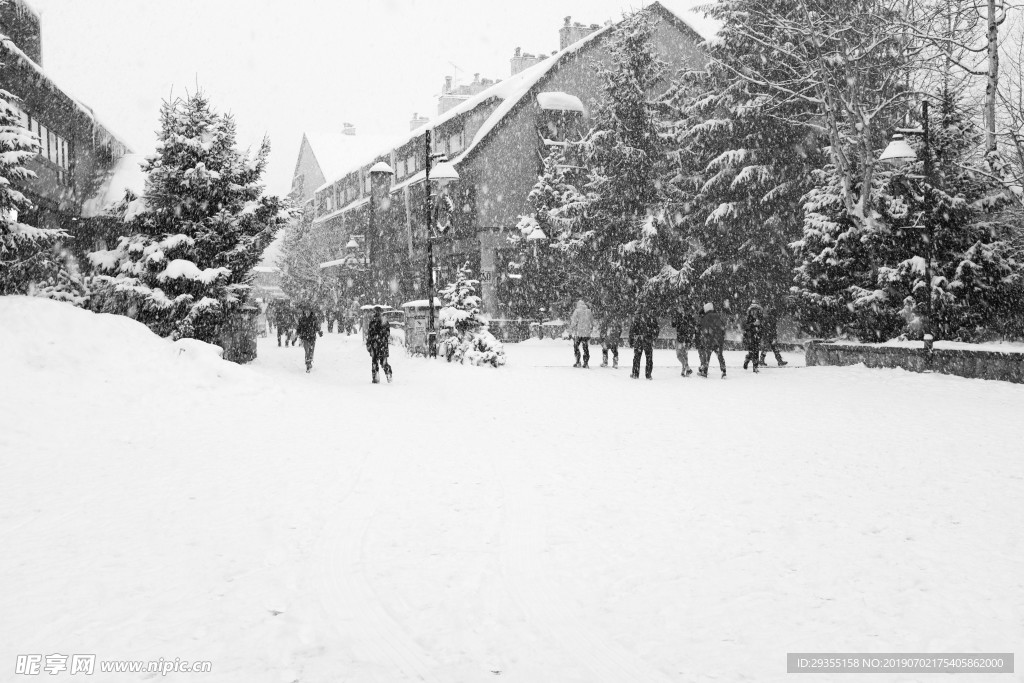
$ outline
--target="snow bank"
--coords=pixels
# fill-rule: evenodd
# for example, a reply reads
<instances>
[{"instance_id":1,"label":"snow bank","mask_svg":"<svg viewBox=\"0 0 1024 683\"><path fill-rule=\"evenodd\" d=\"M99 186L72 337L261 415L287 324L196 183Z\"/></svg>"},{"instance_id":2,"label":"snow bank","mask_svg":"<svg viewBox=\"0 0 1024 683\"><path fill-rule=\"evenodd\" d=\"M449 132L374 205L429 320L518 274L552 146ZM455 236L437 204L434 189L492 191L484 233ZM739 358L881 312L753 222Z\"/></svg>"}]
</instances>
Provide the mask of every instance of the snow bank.
<instances>
[{"instance_id":1,"label":"snow bank","mask_svg":"<svg viewBox=\"0 0 1024 683\"><path fill-rule=\"evenodd\" d=\"M138 389L140 384L160 384L172 381L203 385L221 378L245 376L245 371L235 364L221 360L221 347L190 339L174 342L157 336L144 325L125 316L95 313L63 303L36 297L0 296L0 372L10 386L21 387L23 383L50 382L60 384L71 376L82 377L104 384L124 382Z\"/></svg>"}]
</instances>

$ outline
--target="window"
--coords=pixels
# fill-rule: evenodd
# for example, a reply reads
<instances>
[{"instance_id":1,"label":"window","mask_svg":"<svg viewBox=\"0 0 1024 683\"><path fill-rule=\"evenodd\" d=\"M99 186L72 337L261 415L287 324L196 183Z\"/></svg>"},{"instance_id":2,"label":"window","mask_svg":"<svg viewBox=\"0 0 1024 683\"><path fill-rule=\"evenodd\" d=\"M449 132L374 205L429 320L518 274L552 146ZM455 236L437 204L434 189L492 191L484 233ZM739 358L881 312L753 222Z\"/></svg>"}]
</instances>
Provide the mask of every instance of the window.
<instances>
[{"instance_id":1,"label":"window","mask_svg":"<svg viewBox=\"0 0 1024 683\"><path fill-rule=\"evenodd\" d=\"M460 131L449 137L448 145L449 149L449 154L453 155L461 152L464 146L464 131Z\"/></svg>"},{"instance_id":2,"label":"window","mask_svg":"<svg viewBox=\"0 0 1024 683\"><path fill-rule=\"evenodd\" d=\"M410 174L414 173L416 170L416 158L414 154L413 156L409 156L406 160L407 173Z\"/></svg>"},{"instance_id":3,"label":"window","mask_svg":"<svg viewBox=\"0 0 1024 683\"><path fill-rule=\"evenodd\" d=\"M364 194L369 195L371 191L371 179L369 174L367 173L364 178Z\"/></svg>"}]
</instances>

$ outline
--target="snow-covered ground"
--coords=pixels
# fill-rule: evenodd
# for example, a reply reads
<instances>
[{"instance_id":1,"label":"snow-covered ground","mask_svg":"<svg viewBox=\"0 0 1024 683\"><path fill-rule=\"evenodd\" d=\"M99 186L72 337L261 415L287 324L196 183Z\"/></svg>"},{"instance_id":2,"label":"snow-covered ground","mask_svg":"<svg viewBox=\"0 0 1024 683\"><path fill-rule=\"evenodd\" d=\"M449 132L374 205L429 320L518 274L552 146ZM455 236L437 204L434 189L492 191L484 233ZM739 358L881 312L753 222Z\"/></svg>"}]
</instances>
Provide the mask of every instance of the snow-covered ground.
<instances>
[{"instance_id":1,"label":"snow-covered ground","mask_svg":"<svg viewBox=\"0 0 1024 683\"><path fill-rule=\"evenodd\" d=\"M756 376L740 370L741 353L728 353L729 380L680 378L672 351L656 351L655 381L629 380L628 368L576 370L567 341L507 345L508 366L493 370L394 356L395 384L370 385L367 357L357 338L326 334L318 346L312 375L303 373L302 351L263 338L258 361L242 368L210 358L200 345L171 345L124 318L94 315L47 301L2 297L0 308L0 615L0 680L91 680L84 675L14 675L17 654L96 654L99 660L210 660L212 673L94 675L98 681L511 681L527 683L786 680L786 652L1013 652L1024 639L1024 385L861 368L769 368ZM871 681L924 681L928 676L872 676ZM957 681L999 681L1014 677L961 675Z\"/></svg>"}]
</instances>

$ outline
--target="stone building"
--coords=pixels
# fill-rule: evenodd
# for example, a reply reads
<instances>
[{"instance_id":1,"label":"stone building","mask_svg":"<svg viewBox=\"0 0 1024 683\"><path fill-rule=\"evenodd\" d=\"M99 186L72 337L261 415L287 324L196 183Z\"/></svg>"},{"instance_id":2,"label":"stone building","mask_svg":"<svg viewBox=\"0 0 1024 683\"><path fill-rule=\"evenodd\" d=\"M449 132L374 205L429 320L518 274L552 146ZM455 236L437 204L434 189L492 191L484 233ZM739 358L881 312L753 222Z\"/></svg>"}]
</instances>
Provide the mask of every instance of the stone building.
<instances>
[{"instance_id":1,"label":"stone building","mask_svg":"<svg viewBox=\"0 0 1024 683\"><path fill-rule=\"evenodd\" d=\"M548 57L524 64L521 50L511 60L512 75L459 102L431 121L359 160L337 175L324 174L325 182L314 191L303 220L330 235L340 258L350 235L361 235L372 260L393 271L387 303L394 305L425 294L425 247L427 239L424 180L427 130L431 131L433 153L446 155L461 177L446 190L452 212L441 222L448 228L434 240L435 283L442 287L466 261L480 280L485 311L492 317L502 317L501 303L495 295L495 267L498 251L504 248L521 215L529 211L528 195L541 170L545 147L581 135L604 90L599 69L610 62L609 42L612 26L571 24L568 19L559 32L562 48ZM655 18L654 50L672 71L703 66L702 39L689 24L656 1L643 10ZM394 174L369 172L382 161Z\"/></svg>"},{"instance_id":2,"label":"stone building","mask_svg":"<svg viewBox=\"0 0 1024 683\"><path fill-rule=\"evenodd\" d=\"M34 179L18 184L18 188L30 199L34 207L18 218L22 222L40 227L66 229L72 238L65 244L78 255L102 245L103 231L101 221L90 220L90 209L105 192L123 157L130 152L126 144L98 121L92 109L65 92L47 75L42 65L43 44L41 19L25 0L10 0L0 4L0 88L20 98L20 103L13 102L21 114L22 125L40 138L41 153L25 165L37 174ZM135 168L126 169L131 173L138 172L136 159Z\"/></svg>"}]
</instances>

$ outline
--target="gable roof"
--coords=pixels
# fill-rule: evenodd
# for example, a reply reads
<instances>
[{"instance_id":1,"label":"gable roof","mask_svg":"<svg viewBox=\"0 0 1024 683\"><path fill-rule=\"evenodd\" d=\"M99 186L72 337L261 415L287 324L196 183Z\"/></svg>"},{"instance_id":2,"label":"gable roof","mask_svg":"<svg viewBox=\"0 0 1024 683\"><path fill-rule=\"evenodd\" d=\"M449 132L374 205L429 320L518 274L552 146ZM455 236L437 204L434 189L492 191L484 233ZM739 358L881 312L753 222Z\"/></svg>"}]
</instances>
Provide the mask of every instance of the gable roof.
<instances>
[{"instance_id":1,"label":"gable roof","mask_svg":"<svg viewBox=\"0 0 1024 683\"><path fill-rule=\"evenodd\" d=\"M495 101L499 102L463 150L450 160L455 165L467 158L519 106L529 101L528 94L535 92L566 58L595 43L609 34L622 21L608 24L532 66L480 92L414 130L392 140L391 144L378 146L375 152L368 151L357 165L349 165L343 172L336 174L325 174L327 181L316 190L318 192L358 169L424 135L426 130L435 128L448 121ZM688 21L657 1L639 11L658 13L683 32L690 33L695 42L700 43L706 40ZM426 174L422 170L392 187L391 191L423 180ZM354 208L366 199L358 199L326 216L318 217L317 222Z\"/></svg>"}]
</instances>

